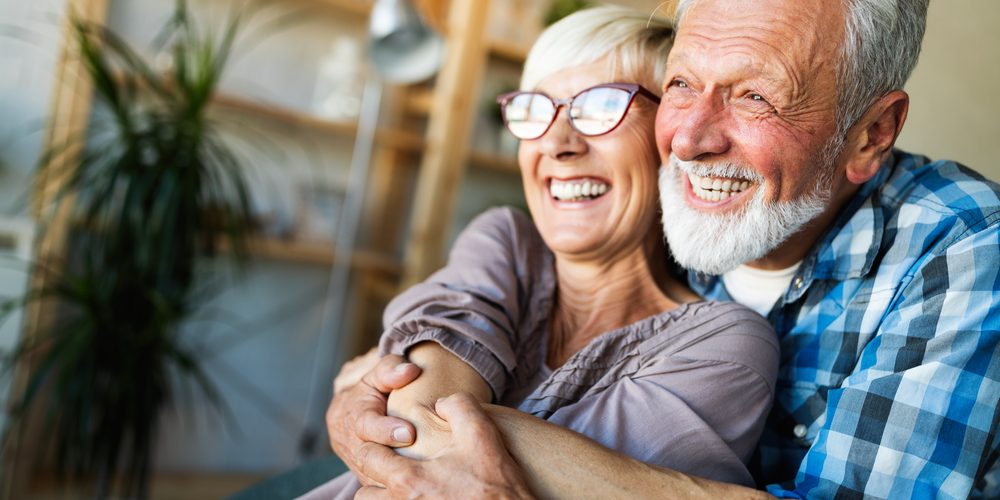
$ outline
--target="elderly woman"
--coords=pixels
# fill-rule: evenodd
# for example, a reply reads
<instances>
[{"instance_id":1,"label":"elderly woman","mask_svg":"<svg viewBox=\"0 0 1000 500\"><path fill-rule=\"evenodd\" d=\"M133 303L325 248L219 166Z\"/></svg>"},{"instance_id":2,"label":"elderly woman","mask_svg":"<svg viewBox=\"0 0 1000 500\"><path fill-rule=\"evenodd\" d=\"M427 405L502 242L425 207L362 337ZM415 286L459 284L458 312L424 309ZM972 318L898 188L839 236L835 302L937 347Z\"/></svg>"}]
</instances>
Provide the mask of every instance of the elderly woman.
<instances>
[{"instance_id":1,"label":"elderly woman","mask_svg":"<svg viewBox=\"0 0 1000 500\"><path fill-rule=\"evenodd\" d=\"M385 314L386 329L380 345L382 353L404 354L424 370L419 379L389 395L388 412L411 421L417 430L415 445L398 451L414 457L431 457L447 443L448 426L433 410L436 399L462 390L484 402L520 409L520 413L491 406L519 424L503 428L507 439L533 439L548 424L562 426L641 461L723 481L753 484L745 465L757 441L772 400L779 351L772 329L761 316L735 303L704 302L674 276L658 222L657 176L659 165L653 134L658 84L670 45L671 27L624 9L605 7L576 12L545 31L531 50L524 69L522 90L499 97L507 128L520 139L519 160L530 217L511 209L492 209L471 222L456 242L446 268L393 300ZM352 492L358 484L344 476L311 493L317 498ZM531 457L516 457L529 470Z\"/></svg>"}]
</instances>

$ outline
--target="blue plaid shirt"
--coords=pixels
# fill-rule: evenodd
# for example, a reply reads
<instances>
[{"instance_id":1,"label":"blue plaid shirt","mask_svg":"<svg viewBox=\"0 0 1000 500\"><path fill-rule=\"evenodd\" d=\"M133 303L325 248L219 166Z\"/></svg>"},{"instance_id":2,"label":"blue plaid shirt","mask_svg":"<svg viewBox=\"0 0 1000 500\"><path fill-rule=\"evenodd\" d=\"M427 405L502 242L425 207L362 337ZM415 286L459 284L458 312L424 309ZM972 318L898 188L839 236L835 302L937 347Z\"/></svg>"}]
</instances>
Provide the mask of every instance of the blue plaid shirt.
<instances>
[{"instance_id":1,"label":"blue plaid shirt","mask_svg":"<svg viewBox=\"0 0 1000 500\"><path fill-rule=\"evenodd\" d=\"M758 481L778 497L865 498L965 498L972 494L998 495L987 469L997 463L1000 392L1000 187L951 162L938 162L897 151L876 177L864 185L833 227L804 260L789 288L768 315L780 338L782 356L775 403L754 464ZM718 299L730 299L719 277L691 274L691 285L703 296Z\"/></svg>"}]
</instances>

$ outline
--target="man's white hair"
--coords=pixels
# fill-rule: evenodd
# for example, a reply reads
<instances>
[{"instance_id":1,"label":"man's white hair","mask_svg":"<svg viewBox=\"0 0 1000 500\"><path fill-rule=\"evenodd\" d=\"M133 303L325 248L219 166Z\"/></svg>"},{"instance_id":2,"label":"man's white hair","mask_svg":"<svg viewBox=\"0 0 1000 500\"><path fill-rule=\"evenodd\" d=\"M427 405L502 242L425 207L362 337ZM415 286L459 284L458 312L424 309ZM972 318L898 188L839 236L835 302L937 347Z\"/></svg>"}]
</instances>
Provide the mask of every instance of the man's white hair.
<instances>
[{"instance_id":1,"label":"man's white hair","mask_svg":"<svg viewBox=\"0 0 1000 500\"><path fill-rule=\"evenodd\" d=\"M610 69L614 77L625 81L655 86L649 89L657 92L664 75L668 53L672 43L673 28L670 22L661 18L651 18L649 14L621 7L603 6L580 10L564 18L546 29L535 42L525 62L521 83L521 90L534 90L542 79L560 70L574 66L592 63L607 57L611 65Z\"/></svg>"},{"instance_id":2,"label":"man's white hair","mask_svg":"<svg viewBox=\"0 0 1000 500\"><path fill-rule=\"evenodd\" d=\"M875 101L891 91L903 88L917 63L925 30L929 0L841 0L847 4L845 38L838 67L838 96L837 123L839 135L846 136L847 132ZM679 29L687 11L700 0L679 0L675 15L675 27Z\"/></svg>"}]
</instances>

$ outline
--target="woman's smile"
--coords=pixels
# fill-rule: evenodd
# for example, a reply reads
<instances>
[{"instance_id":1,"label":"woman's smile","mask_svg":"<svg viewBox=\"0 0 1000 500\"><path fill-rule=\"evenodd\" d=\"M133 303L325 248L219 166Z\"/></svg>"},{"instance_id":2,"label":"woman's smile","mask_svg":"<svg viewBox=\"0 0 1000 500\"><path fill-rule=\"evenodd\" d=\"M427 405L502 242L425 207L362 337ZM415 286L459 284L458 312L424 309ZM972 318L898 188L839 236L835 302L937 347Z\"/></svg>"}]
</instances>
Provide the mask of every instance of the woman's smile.
<instances>
[{"instance_id":1,"label":"woman's smile","mask_svg":"<svg viewBox=\"0 0 1000 500\"><path fill-rule=\"evenodd\" d=\"M609 180L593 177L577 177L565 179L550 178L548 184L551 199L560 204L585 202L594 200L603 197L611 188L611 184Z\"/></svg>"}]
</instances>

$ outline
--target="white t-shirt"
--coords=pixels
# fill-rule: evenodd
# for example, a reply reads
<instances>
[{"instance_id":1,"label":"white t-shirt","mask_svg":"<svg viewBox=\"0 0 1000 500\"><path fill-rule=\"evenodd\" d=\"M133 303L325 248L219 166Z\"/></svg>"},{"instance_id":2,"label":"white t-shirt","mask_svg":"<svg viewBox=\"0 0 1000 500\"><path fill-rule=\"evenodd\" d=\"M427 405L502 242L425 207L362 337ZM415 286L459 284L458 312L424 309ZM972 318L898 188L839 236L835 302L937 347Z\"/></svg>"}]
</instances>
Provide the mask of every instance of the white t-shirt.
<instances>
[{"instance_id":1,"label":"white t-shirt","mask_svg":"<svg viewBox=\"0 0 1000 500\"><path fill-rule=\"evenodd\" d=\"M742 304L766 317L779 298L785 293L802 262L799 262L790 267L779 270L764 270L742 265L722 275L722 279L726 289L735 302Z\"/></svg>"}]
</instances>

